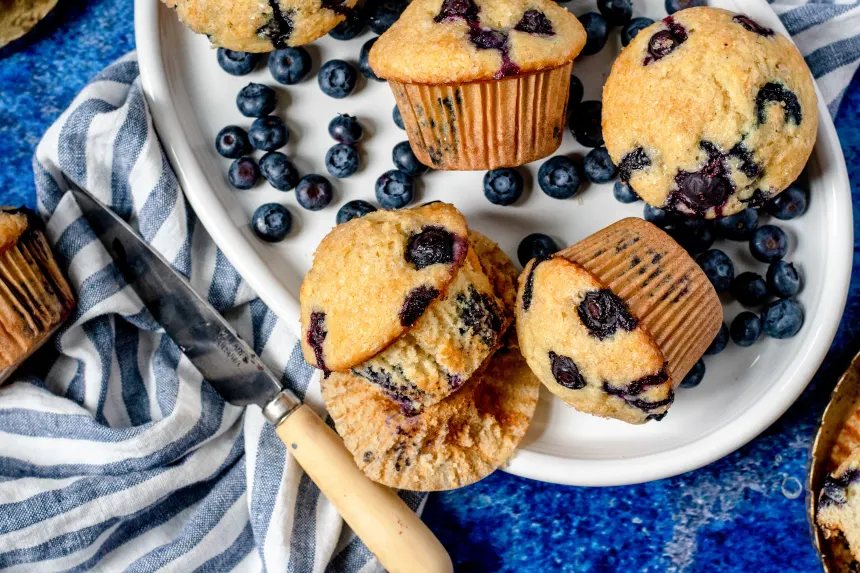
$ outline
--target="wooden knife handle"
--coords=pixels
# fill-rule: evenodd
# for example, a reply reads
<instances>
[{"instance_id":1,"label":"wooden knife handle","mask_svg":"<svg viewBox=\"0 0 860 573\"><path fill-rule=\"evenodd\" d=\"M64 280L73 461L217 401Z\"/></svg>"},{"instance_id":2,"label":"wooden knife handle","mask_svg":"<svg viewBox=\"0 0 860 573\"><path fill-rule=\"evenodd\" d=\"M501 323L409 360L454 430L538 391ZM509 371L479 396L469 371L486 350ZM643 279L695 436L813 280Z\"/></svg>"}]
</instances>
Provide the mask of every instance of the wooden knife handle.
<instances>
[{"instance_id":1,"label":"wooden knife handle","mask_svg":"<svg viewBox=\"0 0 860 573\"><path fill-rule=\"evenodd\" d=\"M391 573L453 573L453 564L447 552L435 536L419 518L391 489L371 481L357 466L339 436L306 405L302 405L288 416L275 430L293 456L323 493L333 504L350 527L377 557L382 565Z\"/></svg>"}]
</instances>

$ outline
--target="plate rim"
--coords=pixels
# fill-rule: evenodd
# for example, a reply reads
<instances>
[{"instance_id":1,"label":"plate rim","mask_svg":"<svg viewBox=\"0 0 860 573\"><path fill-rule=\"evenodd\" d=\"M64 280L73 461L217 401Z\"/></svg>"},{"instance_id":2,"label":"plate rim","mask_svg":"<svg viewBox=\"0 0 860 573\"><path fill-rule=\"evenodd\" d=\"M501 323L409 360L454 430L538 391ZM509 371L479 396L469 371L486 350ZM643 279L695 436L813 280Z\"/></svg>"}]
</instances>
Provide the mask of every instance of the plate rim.
<instances>
[{"instance_id":1,"label":"plate rim","mask_svg":"<svg viewBox=\"0 0 860 573\"><path fill-rule=\"evenodd\" d=\"M837 197L838 206L827 217L836 227L844 229L845 241L833 246L828 262L834 263L821 295L840 302L826 308L817 330L806 335L811 340L796 371L770 389L731 421L688 444L645 456L613 459L573 459L521 448L502 470L521 477L565 485L588 486L608 486L629 485L671 477L695 470L729 455L759 435L781 416L797 399L811 380L827 353L838 328L847 299L853 262L853 241L854 233L850 183L839 139L823 98L816 83L819 120L817 139L813 152L821 175L833 179L832 186L846 191ZM162 28L159 16L162 3L157 0L134 0L134 28L141 82L161 144L188 200L200 221L226 257L263 301L280 317L284 318L293 334L300 338L298 324L299 302L280 286L280 282L235 225L220 200L206 202L195 181L206 180L201 167L194 159L190 146L181 129L176 109L171 99L166 69L162 62ZM746 0L744 11L790 38L789 34L765 0ZM702 440L707 440L709 447L702 447Z\"/></svg>"}]
</instances>

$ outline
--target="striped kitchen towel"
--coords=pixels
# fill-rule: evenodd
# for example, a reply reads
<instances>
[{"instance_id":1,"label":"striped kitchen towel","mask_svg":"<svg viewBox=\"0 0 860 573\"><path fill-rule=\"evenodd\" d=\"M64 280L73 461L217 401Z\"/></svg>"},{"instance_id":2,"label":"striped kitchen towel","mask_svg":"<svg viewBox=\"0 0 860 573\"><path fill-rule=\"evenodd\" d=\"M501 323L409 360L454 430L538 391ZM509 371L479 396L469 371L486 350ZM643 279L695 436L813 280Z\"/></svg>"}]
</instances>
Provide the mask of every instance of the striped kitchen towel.
<instances>
[{"instance_id":1,"label":"striped kitchen towel","mask_svg":"<svg viewBox=\"0 0 860 573\"><path fill-rule=\"evenodd\" d=\"M90 83L49 130L38 147L34 166L39 208L60 261L78 295L78 307L68 326L0 392L0 570L19 572L68 571L290 571L376 571L380 567L290 457L256 408L244 411L224 403L151 318L82 219L73 198L64 192L70 179L87 188L126 219L221 311L275 372L312 405L320 408L319 389L289 330L249 289L195 218L158 143L140 85L134 54L108 67ZM860 58L860 7L846 3L772 4L797 39L833 113ZM406 495L407 502L418 511L427 496Z\"/></svg>"}]
</instances>

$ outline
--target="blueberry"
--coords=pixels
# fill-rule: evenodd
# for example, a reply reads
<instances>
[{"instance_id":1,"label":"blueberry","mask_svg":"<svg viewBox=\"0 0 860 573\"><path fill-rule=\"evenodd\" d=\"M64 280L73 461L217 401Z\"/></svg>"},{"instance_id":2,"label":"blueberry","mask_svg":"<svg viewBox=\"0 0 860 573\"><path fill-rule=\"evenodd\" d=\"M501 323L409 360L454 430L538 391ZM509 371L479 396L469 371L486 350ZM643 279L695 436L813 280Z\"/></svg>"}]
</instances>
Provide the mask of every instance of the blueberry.
<instances>
[{"instance_id":1,"label":"blueberry","mask_svg":"<svg viewBox=\"0 0 860 573\"><path fill-rule=\"evenodd\" d=\"M455 235L440 226L425 226L420 233L414 234L409 238L404 255L405 260L411 264L418 270L437 264L450 264L455 261L459 247Z\"/></svg>"},{"instance_id":2,"label":"blueberry","mask_svg":"<svg viewBox=\"0 0 860 573\"><path fill-rule=\"evenodd\" d=\"M268 203L262 205L255 210L252 217L252 227L257 236L261 239L268 242L278 242L284 239L291 229L292 223L292 217L289 211L282 205L275 203Z\"/></svg>"},{"instance_id":3,"label":"blueberry","mask_svg":"<svg viewBox=\"0 0 860 573\"><path fill-rule=\"evenodd\" d=\"M265 151L272 151L285 146L289 139L289 132L286 126L280 118L276 116L266 116L255 120L252 124L249 130L249 137L251 145L257 149Z\"/></svg>"},{"instance_id":4,"label":"blueberry","mask_svg":"<svg viewBox=\"0 0 860 573\"><path fill-rule=\"evenodd\" d=\"M315 211L321 210L329 204L333 197L333 189L331 184L325 177L315 174L310 174L301 178L296 187L296 199L300 206L308 210Z\"/></svg>"},{"instance_id":5,"label":"blueberry","mask_svg":"<svg viewBox=\"0 0 860 573\"><path fill-rule=\"evenodd\" d=\"M222 48L218 48L217 53L217 60L221 68L226 72L235 76L242 76L251 73L256 67L260 58L259 54L250 53Z\"/></svg>"},{"instance_id":6,"label":"blueberry","mask_svg":"<svg viewBox=\"0 0 860 573\"><path fill-rule=\"evenodd\" d=\"M414 192L414 181L413 177L401 171L395 169L385 173L378 178L375 185L375 191L376 197L381 206L386 209L398 209L407 205L413 200Z\"/></svg>"},{"instance_id":7,"label":"blueberry","mask_svg":"<svg viewBox=\"0 0 860 573\"><path fill-rule=\"evenodd\" d=\"M712 222L706 220L686 218L675 224L671 231L670 235L683 247L690 253L694 254L702 252L710 248L715 241Z\"/></svg>"},{"instance_id":8,"label":"blueberry","mask_svg":"<svg viewBox=\"0 0 860 573\"><path fill-rule=\"evenodd\" d=\"M762 317L763 329L764 333L772 338L781 339L791 338L796 335L802 326L804 321L804 314L800 305L794 299L780 299L769 304L764 311Z\"/></svg>"},{"instance_id":9,"label":"blueberry","mask_svg":"<svg viewBox=\"0 0 860 573\"><path fill-rule=\"evenodd\" d=\"M700 358L683 379L679 385L680 388L694 388L700 384L705 375L706 369L704 361Z\"/></svg>"},{"instance_id":10,"label":"blueberry","mask_svg":"<svg viewBox=\"0 0 860 573\"><path fill-rule=\"evenodd\" d=\"M271 185L275 188L282 191L287 191L293 189L297 184L299 180L299 174L297 169L293 162L282 153L278 152L268 152L260 159L260 170L262 174Z\"/></svg>"},{"instance_id":11,"label":"blueberry","mask_svg":"<svg viewBox=\"0 0 860 573\"><path fill-rule=\"evenodd\" d=\"M673 224L679 220L679 216L675 211L666 210L646 204L643 211L643 218L656 226L661 228L665 228Z\"/></svg>"},{"instance_id":12,"label":"blueberry","mask_svg":"<svg viewBox=\"0 0 860 573\"><path fill-rule=\"evenodd\" d=\"M602 289L586 293L582 300L577 306L577 314L591 335L601 340L611 337L620 328L629 332L635 329L639 320L631 315L625 302L609 289Z\"/></svg>"},{"instance_id":13,"label":"blueberry","mask_svg":"<svg viewBox=\"0 0 860 573\"><path fill-rule=\"evenodd\" d=\"M351 144L356 144L363 138L363 128L359 121L354 117L347 114L340 114L332 119L328 127L328 131L331 137L340 143Z\"/></svg>"},{"instance_id":14,"label":"blueberry","mask_svg":"<svg viewBox=\"0 0 860 573\"><path fill-rule=\"evenodd\" d=\"M359 169L360 163L360 158L358 152L354 146L338 143L331 147L327 152L325 158L325 164L328 171L331 175L337 178L345 178L351 176Z\"/></svg>"},{"instance_id":15,"label":"blueberry","mask_svg":"<svg viewBox=\"0 0 860 573\"><path fill-rule=\"evenodd\" d=\"M604 144L601 121L602 109L602 105L600 101L589 100L581 103L573 112L570 119L569 127L577 142L586 147L598 147Z\"/></svg>"},{"instance_id":16,"label":"blueberry","mask_svg":"<svg viewBox=\"0 0 860 573\"><path fill-rule=\"evenodd\" d=\"M369 54L371 49L378 38L378 36L367 41L360 49L359 68L362 74L368 79L378 81L386 81L383 79L378 77L371 68L369 62Z\"/></svg>"},{"instance_id":17,"label":"blueberry","mask_svg":"<svg viewBox=\"0 0 860 573\"><path fill-rule=\"evenodd\" d=\"M582 81L577 76L572 74L570 78L568 109L571 110L581 103L584 93L584 87Z\"/></svg>"},{"instance_id":18,"label":"blueberry","mask_svg":"<svg viewBox=\"0 0 860 573\"><path fill-rule=\"evenodd\" d=\"M665 8L668 14L672 14L676 12L687 8L707 5L707 0L665 0Z\"/></svg>"},{"instance_id":19,"label":"blueberry","mask_svg":"<svg viewBox=\"0 0 860 573\"><path fill-rule=\"evenodd\" d=\"M393 149L392 154L392 160L395 166L400 170L412 176L418 176L428 171L429 167L420 162L415 155L408 141L399 142Z\"/></svg>"},{"instance_id":20,"label":"blueberry","mask_svg":"<svg viewBox=\"0 0 860 573\"><path fill-rule=\"evenodd\" d=\"M716 355L723 351L727 346L729 339L729 330L725 323L722 323L720 329L712 342L705 352L705 355Z\"/></svg>"},{"instance_id":21,"label":"blueberry","mask_svg":"<svg viewBox=\"0 0 860 573\"><path fill-rule=\"evenodd\" d=\"M762 262L771 263L781 259L785 256L788 248L788 243L787 236L783 230L773 225L765 225L758 228L754 233L749 243L750 251L754 258Z\"/></svg>"},{"instance_id":22,"label":"blueberry","mask_svg":"<svg viewBox=\"0 0 860 573\"><path fill-rule=\"evenodd\" d=\"M362 200L352 200L343 205L339 210L336 217L336 224L342 224L354 219L360 217L377 210L374 206L367 202Z\"/></svg>"},{"instance_id":23,"label":"blueberry","mask_svg":"<svg viewBox=\"0 0 860 573\"><path fill-rule=\"evenodd\" d=\"M329 32L329 36L337 40L345 41L353 39L361 34L364 30L366 26L366 18L363 9L357 5L346 14L346 18L333 29Z\"/></svg>"},{"instance_id":24,"label":"blueberry","mask_svg":"<svg viewBox=\"0 0 860 573\"><path fill-rule=\"evenodd\" d=\"M578 193L581 185L580 169L575 162L566 156L559 155L551 158L542 164L538 173L538 183L543 192L552 198L565 199L572 197Z\"/></svg>"},{"instance_id":25,"label":"blueberry","mask_svg":"<svg viewBox=\"0 0 860 573\"><path fill-rule=\"evenodd\" d=\"M715 223L717 230L723 238L736 241L748 241L752 236L758 227L759 221L759 213L755 208L750 208L733 215L717 220Z\"/></svg>"},{"instance_id":26,"label":"blueberry","mask_svg":"<svg viewBox=\"0 0 860 573\"><path fill-rule=\"evenodd\" d=\"M405 125L403 121L402 115L397 105L395 105L392 111L392 118L396 126L405 131Z\"/></svg>"},{"instance_id":27,"label":"blueberry","mask_svg":"<svg viewBox=\"0 0 860 573\"><path fill-rule=\"evenodd\" d=\"M762 322L760 318L752 312L745 311L737 315L731 324L730 331L731 338L738 346L745 347L750 346L756 342L762 333Z\"/></svg>"},{"instance_id":28,"label":"blueberry","mask_svg":"<svg viewBox=\"0 0 860 573\"><path fill-rule=\"evenodd\" d=\"M800 287L800 279L798 271L793 264L783 261L777 261L770 265L766 275L768 288L771 294L780 298L788 298L796 295Z\"/></svg>"},{"instance_id":29,"label":"blueberry","mask_svg":"<svg viewBox=\"0 0 860 573\"><path fill-rule=\"evenodd\" d=\"M513 168L499 168L487 172L484 177L483 182L484 195L493 204L505 206L513 204L522 194L524 186L522 175Z\"/></svg>"},{"instance_id":30,"label":"blueberry","mask_svg":"<svg viewBox=\"0 0 860 573\"><path fill-rule=\"evenodd\" d=\"M544 258L556 253L559 249L554 240L550 237L541 233L534 233L525 237L520 243L517 250L518 259L523 268L532 258Z\"/></svg>"},{"instance_id":31,"label":"blueberry","mask_svg":"<svg viewBox=\"0 0 860 573\"><path fill-rule=\"evenodd\" d=\"M579 20L586 32L587 36L585 44L581 52L584 55L592 55L598 53L604 46L606 42L608 33L608 27L606 19L600 14L594 12L590 12L579 16Z\"/></svg>"},{"instance_id":32,"label":"blueberry","mask_svg":"<svg viewBox=\"0 0 860 573\"><path fill-rule=\"evenodd\" d=\"M621 35L621 41L623 46L627 46L639 32L654 23L652 19L644 17L638 17L631 20L622 28Z\"/></svg>"},{"instance_id":33,"label":"blueberry","mask_svg":"<svg viewBox=\"0 0 860 573\"><path fill-rule=\"evenodd\" d=\"M275 109L277 101L277 95L274 90L264 85L253 83L249 83L238 92L236 99L236 103L239 110L242 114L248 117L261 117L269 115Z\"/></svg>"},{"instance_id":34,"label":"blueberry","mask_svg":"<svg viewBox=\"0 0 860 573\"><path fill-rule=\"evenodd\" d=\"M247 134L243 129L237 126L231 125L222 129L217 135L215 144L217 152L224 157L234 159L242 156L250 152L251 148Z\"/></svg>"},{"instance_id":35,"label":"blueberry","mask_svg":"<svg viewBox=\"0 0 860 573\"><path fill-rule=\"evenodd\" d=\"M734 298L744 306L753 307L763 304L767 298L767 285L764 278L759 274L752 272L743 272L735 277L731 286L731 291Z\"/></svg>"},{"instance_id":36,"label":"blueberry","mask_svg":"<svg viewBox=\"0 0 860 573\"><path fill-rule=\"evenodd\" d=\"M559 355L552 351L549 351L548 356L550 361L552 374L558 384L571 390L578 390L584 388L587 384L578 367L570 357Z\"/></svg>"},{"instance_id":37,"label":"blueberry","mask_svg":"<svg viewBox=\"0 0 860 573\"><path fill-rule=\"evenodd\" d=\"M613 180L617 173L617 169L605 147L598 147L591 150L585 157L583 163L583 169L586 176L591 182L599 184L606 183Z\"/></svg>"},{"instance_id":38,"label":"blueberry","mask_svg":"<svg viewBox=\"0 0 860 573\"><path fill-rule=\"evenodd\" d=\"M783 220L790 220L800 216L806 212L808 205L808 193L795 182L781 193L767 201L764 205L764 210L776 218Z\"/></svg>"},{"instance_id":39,"label":"blueberry","mask_svg":"<svg viewBox=\"0 0 860 573\"><path fill-rule=\"evenodd\" d=\"M274 51L269 54L268 59L268 67L271 74L274 79L281 84L290 85L296 84L302 81L308 75L311 70L311 59L309 54L303 47L292 47Z\"/></svg>"},{"instance_id":40,"label":"blueberry","mask_svg":"<svg viewBox=\"0 0 860 573\"><path fill-rule=\"evenodd\" d=\"M330 60L321 67L318 74L318 83L321 90L327 95L337 99L341 99L346 97L353 92L356 86L357 76L355 68L350 64L342 60Z\"/></svg>"},{"instance_id":41,"label":"blueberry","mask_svg":"<svg viewBox=\"0 0 860 573\"><path fill-rule=\"evenodd\" d=\"M598 9L610 26L620 26L625 24L632 18L632 4L631 0L598 0L597 5Z\"/></svg>"},{"instance_id":42,"label":"blueberry","mask_svg":"<svg viewBox=\"0 0 860 573\"><path fill-rule=\"evenodd\" d=\"M397 21L407 5L406 0L371 0L366 4L368 25L374 33L381 35Z\"/></svg>"},{"instance_id":43,"label":"blueberry","mask_svg":"<svg viewBox=\"0 0 860 573\"><path fill-rule=\"evenodd\" d=\"M615 183L613 192L615 199L622 203L629 204L641 200L639 196L631 186L618 179Z\"/></svg>"},{"instance_id":44,"label":"blueberry","mask_svg":"<svg viewBox=\"0 0 860 573\"><path fill-rule=\"evenodd\" d=\"M711 249L698 256L696 260L705 273L717 292L723 292L728 290L731 286L734 275L734 266L732 260L723 251L716 249Z\"/></svg>"},{"instance_id":45,"label":"blueberry","mask_svg":"<svg viewBox=\"0 0 860 573\"><path fill-rule=\"evenodd\" d=\"M256 183L259 177L260 173L257 165L252 158L246 157L242 157L234 160L228 171L228 178L231 185L238 189L246 190L252 188Z\"/></svg>"}]
</instances>

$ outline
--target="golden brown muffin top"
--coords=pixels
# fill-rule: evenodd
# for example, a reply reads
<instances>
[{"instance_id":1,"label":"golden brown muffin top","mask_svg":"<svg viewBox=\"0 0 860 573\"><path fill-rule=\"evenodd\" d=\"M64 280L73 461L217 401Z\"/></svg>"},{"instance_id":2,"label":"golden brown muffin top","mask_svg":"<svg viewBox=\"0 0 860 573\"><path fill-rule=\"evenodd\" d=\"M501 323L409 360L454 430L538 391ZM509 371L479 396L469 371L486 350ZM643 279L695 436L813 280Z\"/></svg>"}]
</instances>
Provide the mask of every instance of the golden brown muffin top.
<instances>
[{"instance_id":1,"label":"golden brown muffin top","mask_svg":"<svg viewBox=\"0 0 860 573\"><path fill-rule=\"evenodd\" d=\"M0 211L0 251L4 250L8 247L16 243L18 239L28 228L28 220L26 215L21 213L6 212Z\"/></svg>"}]
</instances>

